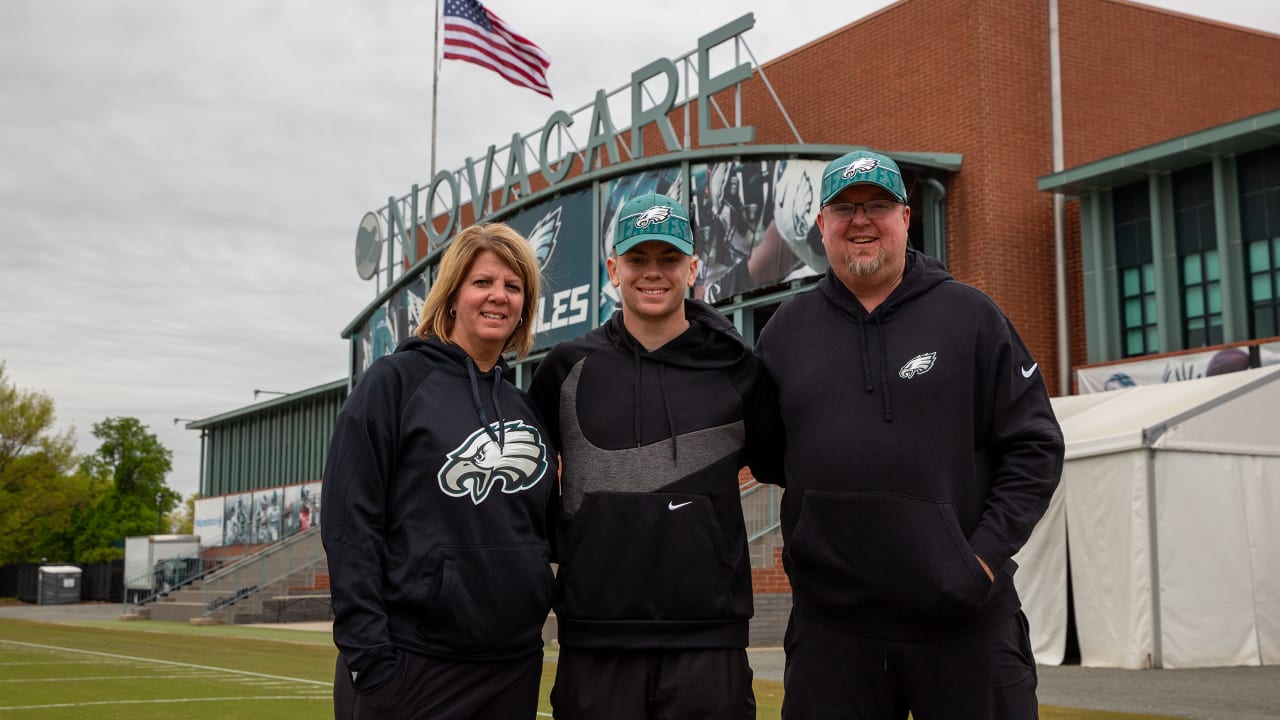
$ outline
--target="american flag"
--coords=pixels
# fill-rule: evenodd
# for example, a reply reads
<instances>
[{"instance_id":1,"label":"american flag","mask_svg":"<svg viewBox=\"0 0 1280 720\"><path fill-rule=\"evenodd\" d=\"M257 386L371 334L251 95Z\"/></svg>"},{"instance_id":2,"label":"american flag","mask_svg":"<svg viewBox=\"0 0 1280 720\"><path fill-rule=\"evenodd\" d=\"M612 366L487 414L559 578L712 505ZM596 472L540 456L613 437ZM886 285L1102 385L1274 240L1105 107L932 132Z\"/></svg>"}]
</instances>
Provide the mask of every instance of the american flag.
<instances>
[{"instance_id":1,"label":"american flag","mask_svg":"<svg viewBox=\"0 0 1280 720\"><path fill-rule=\"evenodd\" d=\"M532 89L548 97L552 97L545 74L551 60L537 45L517 32L496 15L474 0L445 0L443 12L444 26L444 58L467 61L495 71L514 84Z\"/></svg>"}]
</instances>

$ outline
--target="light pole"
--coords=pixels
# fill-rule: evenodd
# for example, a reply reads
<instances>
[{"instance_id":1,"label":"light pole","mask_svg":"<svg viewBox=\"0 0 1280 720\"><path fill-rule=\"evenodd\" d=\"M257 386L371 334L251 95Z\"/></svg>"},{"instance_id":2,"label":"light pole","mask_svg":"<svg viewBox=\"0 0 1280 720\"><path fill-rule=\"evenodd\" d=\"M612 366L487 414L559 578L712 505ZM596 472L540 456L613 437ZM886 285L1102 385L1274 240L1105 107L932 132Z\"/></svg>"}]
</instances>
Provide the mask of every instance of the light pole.
<instances>
[{"instance_id":1,"label":"light pole","mask_svg":"<svg viewBox=\"0 0 1280 720\"><path fill-rule=\"evenodd\" d=\"M157 492L155 496L157 507L157 534L163 534L162 503L163 497L163 493Z\"/></svg>"}]
</instances>

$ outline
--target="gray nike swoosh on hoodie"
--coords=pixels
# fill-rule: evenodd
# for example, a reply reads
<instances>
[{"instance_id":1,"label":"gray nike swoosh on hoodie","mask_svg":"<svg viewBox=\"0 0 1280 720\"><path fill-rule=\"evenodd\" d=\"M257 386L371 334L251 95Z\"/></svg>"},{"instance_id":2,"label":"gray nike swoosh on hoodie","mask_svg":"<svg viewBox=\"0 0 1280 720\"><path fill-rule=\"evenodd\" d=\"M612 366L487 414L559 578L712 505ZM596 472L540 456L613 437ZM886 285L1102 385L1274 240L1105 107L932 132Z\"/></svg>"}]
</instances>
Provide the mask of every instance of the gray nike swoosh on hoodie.
<instances>
[{"instance_id":1,"label":"gray nike swoosh on hoodie","mask_svg":"<svg viewBox=\"0 0 1280 720\"><path fill-rule=\"evenodd\" d=\"M605 491L634 492L652 492L705 468L739 451L745 443L745 427L742 421L695 431L640 447L608 450L599 447L586 440L577 419L577 388L585 358L574 365L563 383L560 399L563 471L566 476L574 478L574 482L565 484L563 507L570 514L576 513L586 493ZM679 461L673 460L672 442L679 442Z\"/></svg>"}]
</instances>

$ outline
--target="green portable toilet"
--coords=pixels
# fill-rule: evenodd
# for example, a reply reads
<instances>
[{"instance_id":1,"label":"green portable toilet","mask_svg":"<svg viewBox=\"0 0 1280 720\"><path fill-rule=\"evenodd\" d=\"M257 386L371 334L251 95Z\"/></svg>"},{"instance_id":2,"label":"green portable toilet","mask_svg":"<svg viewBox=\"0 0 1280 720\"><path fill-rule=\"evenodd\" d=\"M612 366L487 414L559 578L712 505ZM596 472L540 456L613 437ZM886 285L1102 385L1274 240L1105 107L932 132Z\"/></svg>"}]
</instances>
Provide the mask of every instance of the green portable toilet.
<instances>
[{"instance_id":1,"label":"green portable toilet","mask_svg":"<svg viewBox=\"0 0 1280 720\"><path fill-rule=\"evenodd\" d=\"M80 567L69 565L45 565L38 568L38 582L37 605L79 603L81 599L82 585L82 571Z\"/></svg>"}]
</instances>

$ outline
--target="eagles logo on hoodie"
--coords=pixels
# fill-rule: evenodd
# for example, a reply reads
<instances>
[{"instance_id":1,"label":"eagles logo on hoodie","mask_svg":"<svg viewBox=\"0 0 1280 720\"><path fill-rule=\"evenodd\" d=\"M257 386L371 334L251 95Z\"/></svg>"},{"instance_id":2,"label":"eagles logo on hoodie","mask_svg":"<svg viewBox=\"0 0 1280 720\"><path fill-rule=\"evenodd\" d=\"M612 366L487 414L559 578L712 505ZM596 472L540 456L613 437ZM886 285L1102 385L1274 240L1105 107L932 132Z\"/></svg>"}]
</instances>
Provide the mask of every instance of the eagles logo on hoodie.
<instances>
[{"instance_id":1,"label":"eagles logo on hoodie","mask_svg":"<svg viewBox=\"0 0 1280 720\"><path fill-rule=\"evenodd\" d=\"M518 420L504 422L500 428L497 422L476 430L456 448L448 453L446 461L438 471L438 482L443 492L454 497L469 497L476 506L486 499L495 485L500 483L502 492L511 494L532 488L541 480L547 468L547 451L537 428Z\"/></svg>"}]
</instances>

